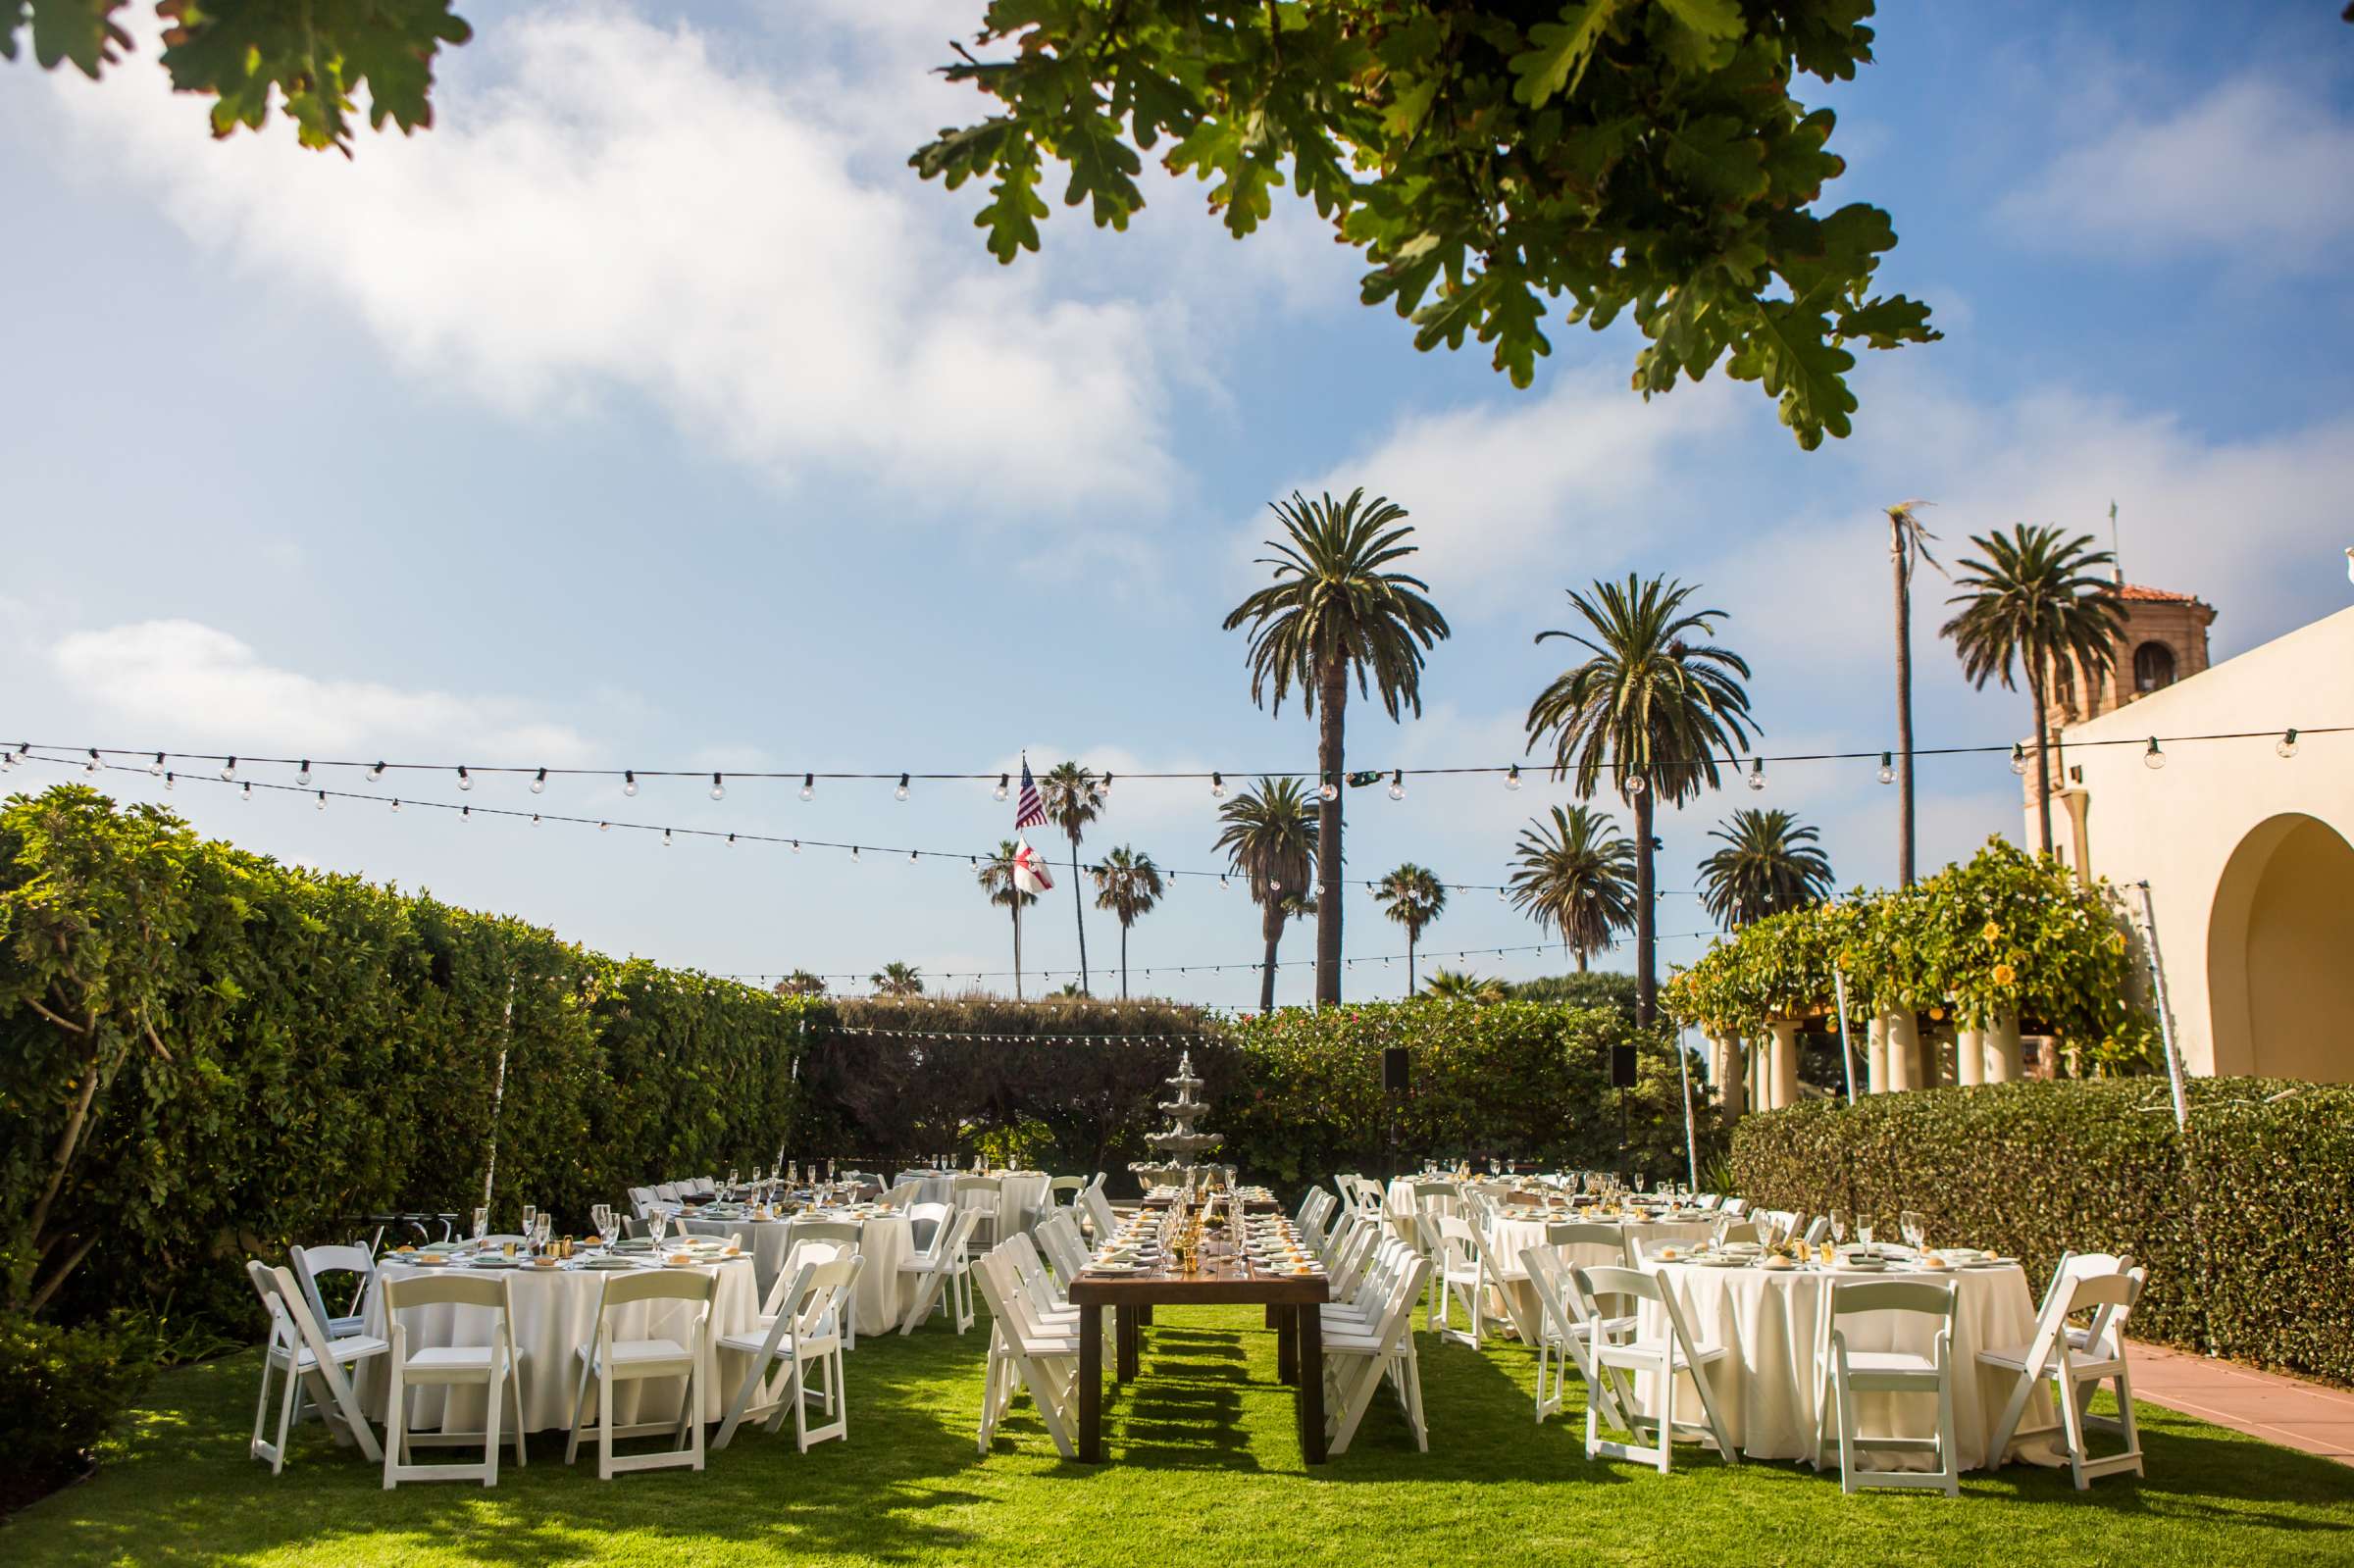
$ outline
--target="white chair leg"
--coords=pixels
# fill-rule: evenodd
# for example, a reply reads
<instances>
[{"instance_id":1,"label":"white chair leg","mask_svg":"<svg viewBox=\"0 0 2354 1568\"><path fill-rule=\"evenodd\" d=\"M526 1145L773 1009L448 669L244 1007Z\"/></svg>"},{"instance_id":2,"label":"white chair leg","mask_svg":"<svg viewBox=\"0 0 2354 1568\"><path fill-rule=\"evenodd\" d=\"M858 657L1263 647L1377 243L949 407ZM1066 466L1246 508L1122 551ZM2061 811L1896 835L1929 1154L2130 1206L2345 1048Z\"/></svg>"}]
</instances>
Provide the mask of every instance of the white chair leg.
<instances>
[{"instance_id":1,"label":"white chair leg","mask_svg":"<svg viewBox=\"0 0 2354 1568\"><path fill-rule=\"evenodd\" d=\"M394 1490L397 1483L397 1470L408 1461L405 1388L401 1368L396 1364L390 1369L385 1418L386 1425L382 1483L384 1490Z\"/></svg>"},{"instance_id":2,"label":"white chair leg","mask_svg":"<svg viewBox=\"0 0 2354 1568\"><path fill-rule=\"evenodd\" d=\"M295 1417L300 1376L291 1358L285 1368L286 1384L281 1396L277 1434L276 1451L273 1457L273 1475L281 1473Z\"/></svg>"},{"instance_id":3,"label":"white chair leg","mask_svg":"<svg viewBox=\"0 0 2354 1568\"><path fill-rule=\"evenodd\" d=\"M586 1419L591 1370L589 1362L583 1358L576 1395L576 1404L566 1448L565 1461L568 1466L576 1462L583 1425Z\"/></svg>"},{"instance_id":4,"label":"white chair leg","mask_svg":"<svg viewBox=\"0 0 2354 1568\"><path fill-rule=\"evenodd\" d=\"M490 1378L486 1390L486 1410L483 1486L486 1489L495 1487L499 1460L501 1408L503 1375L495 1350Z\"/></svg>"}]
</instances>

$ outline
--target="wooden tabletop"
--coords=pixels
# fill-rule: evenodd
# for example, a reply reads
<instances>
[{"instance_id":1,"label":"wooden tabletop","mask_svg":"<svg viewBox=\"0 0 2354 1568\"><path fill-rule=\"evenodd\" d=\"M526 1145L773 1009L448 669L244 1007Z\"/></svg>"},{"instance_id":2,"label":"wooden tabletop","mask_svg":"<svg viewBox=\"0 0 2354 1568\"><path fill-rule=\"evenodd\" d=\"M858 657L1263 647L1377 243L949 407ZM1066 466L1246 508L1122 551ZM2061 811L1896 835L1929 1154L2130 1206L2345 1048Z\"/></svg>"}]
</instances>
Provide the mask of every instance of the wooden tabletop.
<instances>
[{"instance_id":1,"label":"wooden tabletop","mask_svg":"<svg viewBox=\"0 0 2354 1568\"><path fill-rule=\"evenodd\" d=\"M1186 1275L1171 1261L1146 1271L1106 1273L1090 1268L1082 1271L1068 1288L1068 1298L1074 1305L1201 1304L1262 1303L1301 1305L1330 1300L1329 1278L1322 1273L1301 1275L1258 1266L1229 1251L1203 1246L1196 1273Z\"/></svg>"}]
</instances>

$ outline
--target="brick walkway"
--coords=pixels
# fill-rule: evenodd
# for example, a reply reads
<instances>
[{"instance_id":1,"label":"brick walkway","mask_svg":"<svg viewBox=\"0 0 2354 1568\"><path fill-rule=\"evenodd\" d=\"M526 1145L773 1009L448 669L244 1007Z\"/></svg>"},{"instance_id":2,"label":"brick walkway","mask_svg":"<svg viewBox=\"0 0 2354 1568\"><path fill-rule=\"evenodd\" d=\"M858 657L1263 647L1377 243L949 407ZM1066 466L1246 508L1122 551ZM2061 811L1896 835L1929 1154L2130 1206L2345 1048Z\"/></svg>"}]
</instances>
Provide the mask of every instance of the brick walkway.
<instances>
[{"instance_id":1,"label":"brick walkway","mask_svg":"<svg viewBox=\"0 0 2354 1568\"><path fill-rule=\"evenodd\" d=\"M2354 1392L2132 1340L2130 1350L2133 1391L2138 1398L2270 1442L2354 1466Z\"/></svg>"}]
</instances>

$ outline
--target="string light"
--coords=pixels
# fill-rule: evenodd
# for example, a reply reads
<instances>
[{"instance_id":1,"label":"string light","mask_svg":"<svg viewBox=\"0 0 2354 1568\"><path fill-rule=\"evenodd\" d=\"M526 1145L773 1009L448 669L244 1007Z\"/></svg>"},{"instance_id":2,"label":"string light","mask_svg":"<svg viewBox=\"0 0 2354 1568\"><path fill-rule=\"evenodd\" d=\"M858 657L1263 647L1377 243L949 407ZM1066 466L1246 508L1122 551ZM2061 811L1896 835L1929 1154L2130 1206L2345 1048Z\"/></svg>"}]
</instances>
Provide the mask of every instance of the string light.
<instances>
[{"instance_id":1,"label":"string light","mask_svg":"<svg viewBox=\"0 0 2354 1568\"><path fill-rule=\"evenodd\" d=\"M2022 743L2015 742L2011 748L2010 761L2011 771L2018 776L2023 776L2027 770L2027 760Z\"/></svg>"},{"instance_id":2,"label":"string light","mask_svg":"<svg viewBox=\"0 0 2354 1568\"><path fill-rule=\"evenodd\" d=\"M93 747L88 749L88 759L83 770L87 773L94 775L101 771L102 764L98 750Z\"/></svg>"},{"instance_id":3,"label":"string light","mask_svg":"<svg viewBox=\"0 0 2354 1568\"><path fill-rule=\"evenodd\" d=\"M860 848L856 845L852 845L850 851L850 857L853 863L858 863L860 860Z\"/></svg>"},{"instance_id":4,"label":"string light","mask_svg":"<svg viewBox=\"0 0 2354 1568\"><path fill-rule=\"evenodd\" d=\"M993 793L993 798L997 801L1001 802L1007 799L1009 788L1009 774L1001 773Z\"/></svg>"},{"instance_id":5,"label":"string light","mask_svg":"<svg viewBox=\"0 0 2354 1568\"><path fill-rule=\"evenodd\" d=\"M1223 799L1226 794L1226 787L1219 773L1213 772L1211 776L1211 784L1210 793L1213 799Z\"/></svg>"},{"instance_id":6,"label":"string light","mask_svg":"<svg viewBox=\"0 0 2354 1568\"><path fill-rule=\"evenodd\" d=\"M1624 791L1631 797L1643 795L1650 785L1647 778L1642 772L1624 776Z\"/></svg>"},{"instance_id":7,"label":"string light","mask_svg":"<svg viewBox=\"0 0 2354 1568\"><path fill-rule=\"evenodd\" d=\"M466 825L471 823L471 805L461 807L460 825Z\"/></svg>"},{"instance_id":8,"label":"string light","mask_svg":"<svg viewBox=\"0 0 2354 1568\"><path fill-rule=\"evenodd\" d=\"M1511 765L1508 771L1504 785L1508 790L1516 791L1521 787L1520 770L1516 763Z\"/></svg>"},{"instance_id":9,"label":"string light","mask_svg":"<svg viewBox=\"0 0 2354 1568\"><path fill-rule=\"evenodd\" d=\"M2298 732L2293 728L2289 728L2275 745L2276 753L2282 759L2293 759L2298 752Z\"/></svg>"},{"instance_id":10,"label":"string light","mask_svg":"<svg viewBox=\"0 0 2354 1568\"><path fill-rule=\"evenodd\" d=\"M458 788L462 791L470 791L473 787L473 781L468 768L464 765L459 765L456 770L458 784Z\"/></svg>"},{"instance_id":11,"label":"string light","mask_svg":"<svg viewBox=\"0 0 2354 1568\"><path fill-rule=\"evenodd\" d=\"M2144 766L2153 770L2163 769L2166 765L2166 757L2160 746L2157 737L2153 736L2148 740L2143 759Z\"/></svg>"},{"instance_id":12,"label":"string light","mask_svg":"<svg viewBox=\"0 0 2354 1568\"><path fill-rule=\"evenodd\" d=\"M1754 792L1763 791L1766 787L1763 757L1753 758L1752 767L1746 781L1749 788Z\"/></svg>"},{"instance_id":13,"label":"string light","mask_svg":"<svg viewBox=\"0 0 2354 1568\"><path fill-rule=\"evenodd\" d=\"M726 843L731 847L735 847L738 842L738 837L736 834L732 832L727 835Z\"/></svg>"},{"instance_id":14,"label":"string light","mask_svg":"<svg viewBox=\"0 0 2354 1568\"><path fill-rule=\"evenodd\" d=\"M1106 772L1093 786L1093 792L1099 801L1106 799L1111 790L1113 778L1112 773Z\"/></svg>"},{"instance_id":15,"label":"string light","mask_svg":"<svg viewBox=\"0 0 2354 1568\"><path fill-rule=\"evenodd\" d=\"M323 812L327 805L327 797L325 789L320 789L317 794L315 809Z\"/></svg>"},{"instance_id":16,"label":"string light","mask_svg":"<svg viewBox=\"0 0 2354 1568\"><path fill-rule=\"evenodd\" d=\"M639 786L634 771L625 769L623 792L625 796L634 797L639 793Z\"/></svg>"},{"instance_id":17,"label":"string light","mask_svg":"<svg viewBox=\"0 0 2354 1568\"><path fill-rule=\"evenodd\" d=\"M722 774L715 770L712 775L712 784L709 792L709 798L715 801L725 799L726 789Z\"/></svg>"},{"instance_id":18,"label":"string light","mask_svg":"<svg viewBox=\"0 0 2354 1568\"><path fill-rule=\"evenodd\" d=\"M394 797L390 803L390 811L397 815L401 810L401 802L398 797Z\"/></svg>"},{"instance_id":19,"label":"string light","mask_svg":"<svg viewBox=\"0 0 2354 1568\"><path fill-rule=\"evenodd\" d=\"M662 846L668 848L673 846L672 831L665 827L662 837Z\"/></svg>"},{"instance_id":20,"label":"string light","mask_svg":"<svg viewBox=\"0 0 2354 1568\"><path fill-rule=\"evenodd\" d=\"M1340 792L1338 783L1328 774L1322 780L1318 788L1319 797L1324 801L1329 802L1336 800Z\"/></svg>"},{"instance_id":21,"label":"string light","mask_svg":"<svg viewBox=\"0 0 2354 1568\"><path fill-rule=\"evenodd\" d=\"M176 773L167 770L164 776L165 788L172 791L176 786Z\"/></svg>"},{"instance_id":22,"label":"string light","mask_svg":"<svg viewBox=\"0 0 2354 1568\"><path fill-rule=\"evenodd\" d=\"M530 819L531 825L536 827L539 825L541 821L541 816L537 813L533 813Z\"/></svg>"},{"instance_id":23,"label":"string light","mask_svg":"<svg viewBox=\"0 0 2354 1568\"><path fill-rule=\"evenodd\" d=\"M377 784L382 782L387 765L383 760L379 760L370 768L365 776L366 780L369 784Z\"/></svg>"},{"instance_id":24,"label":"string light","mask_svg":"<svg viewBox=\"0 0 2354 1568\"><path fill-rule=\"evenodd\" d=\"M918 851L911 849L908 855L908 863L912 866L917 864L919 858Z\"/></svg>"},{"instance_id":25,"label":"string light","mask_svg":"<svg viewBox=\"0 0 2354 1568\"><path fill-rule=\"evenodd\" d=\"M297 786L309 786L312 782L311 762L307 758L302 760L295 779Z\"/></svg>"},{"instance_id":26,"label":"string light","mask_svg":"<svg viewBox=\"0 0 2354 1568\"><path fill-rule=\"evenodd\" d=\"M247 781L242 785L240 792L240 799L244 802L249 804L253 797L252 793L253 787L251 781Z\"/></svg>"},{"instance_id":27,"label":"string light","mask_svg":"<svg viewBox=\"0 0 2354 1568\"><path fill-rule=\"evenodd\" d=\"M798 793L800 799L805 802L810 801L813 796L813 774L805 772L802 784Z\"/></svg>"},{"instance_id":28,"label":"string light","mask_svg":"<svg viewBox=\"0 0 2354 1568\"><path fill-rule=\"evenodd\" d=\"M802 846L799 840L793 839L791 845L792 853L798 856L802 851Z\"/></svg>"},{"instance_id":29,"label":"string light","mask_svg":"<svg viewBox=\"0 0 2354 1568\"><path fill-rule=\"evenodd\" d=\"M609 832L611 825L608 821L604 821L600 820L597 824L598 832Z\"/></svg>"},{"instance_id":30,"label":"string light","mask_svg":"<svg viewBox=\"0 0 2354 1568\"><path fill-rule=\"evenodd\" d=\"M534 778L529 784L531 792L537 794L544 791L547 779L547 769L543 766L539 766L537 770Z\"/></svg>"},{"instance_id":31,"label":"string light","mask_svg":"<svg viewBox=\"0 0 2354 1568\"><path fill-rule=\"evenodd\" d=\"M910 775L906 772L901 772L895 792L895 799L900 802L906 801L909 796L909 781Z\"/></svg>"},{"instance_id":32,"label":"string light","mask_svg":"<svg viewBox=\"0 0 2354 1568\"><path fill-rule=\"evenodd\" d=\"M220 771L220 778L226 781L233 781L237 759L232 755L227 758L224 765Z\"/></svg>"},{"instance_id":33,"label":"string light","mask_svg":"<svg viewBox=\"0 0 2354 1568\"><path fill-rule=\"evenodd\" d=\"M1884 785L1895 783L1895 775L1892 753L1884 751L1881 755L1877 772L1877 782Z\"/></svg>"},{"instance_id":34,"label":"string light","mask_svg":"<svg viewBox=\"0 0 2354 1568\"><path fill-rule=\"evenodd\" d=\"M1390 797L1394 802L1405 799L1406 791L1403 781L1403 769L1394 771L1388 791Z\"/></svg>"},{"instance_id":35,"label":"string light","mask_svg":"<svg viewBox=\"0 0 2354 1568\"><path fill-rule=\"evenodd\" d=\"M148 771L151 776L160 777L165 771L165 754L159 750L155 755L154 760Z\"/></svg>"}]
</instances>

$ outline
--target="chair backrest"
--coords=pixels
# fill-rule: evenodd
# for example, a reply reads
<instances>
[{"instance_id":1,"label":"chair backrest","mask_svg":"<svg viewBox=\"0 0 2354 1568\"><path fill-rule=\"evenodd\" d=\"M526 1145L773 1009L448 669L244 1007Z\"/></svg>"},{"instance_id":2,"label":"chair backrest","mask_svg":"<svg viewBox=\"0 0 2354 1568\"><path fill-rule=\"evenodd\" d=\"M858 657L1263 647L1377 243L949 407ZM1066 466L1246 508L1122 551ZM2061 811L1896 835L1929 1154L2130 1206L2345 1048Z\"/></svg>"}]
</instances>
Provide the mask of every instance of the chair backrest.
<instances>
[{"instance_id":1,"label":"chair backrest","mask_svg":"<svg viewBox=\"0 0 2354 1568\"><path fill-rule=\"evenodd\" d=\"M929 1255L941 1259L955 1259L966 1250L972 1234L985 1216L982 1210L958 1209L950 1221L943 1225L939 1234L940 1241Z\"/></svg>"},{"instance_id":2,"label":"chair backrest","mask_svg":"<svg viewBox=\"0 0 2354 1568\"><path fill-rule=\"evenodd\" d=\"M2064 1293L2078 1279L2128 1272L2135 1262L2129 1254L2086 1253L2064 1251L2056 1265L2050 1282L2038 1306L2039 1315L2050 1303L2055 1293Z\"/></svg>"},{"instance_id":3,"label":"chair backrest","mask_svg":"<svg viewBox=\"0 0 2354 1568\"><path fill-rule=\"evenodd\" d=\"M1725 1223L1716 1234L1716 1240L1726 1244L1745 1242L1756 1243L1761 1239L1757 1224L1747 1222Z\"/></svg>"},{"instance_id":4,"label":"chair backrest","mask_svg":"<svg viewBox=\"0 0 2354 1568\"><path fill-rule=\"evenodd\" d=\"M714 1293L714 1277L700 1270L662 1268L611 1273L605 1276L599 1311L601 1316L619 1306L649 1300L681 1300L708 1304Z\"/></svg>"},{"instance_id":5,"label":"chair backrest","mask_svg":"<svg viewBox=\"0 0 2354 1568\"><path fill-rule=\"evenodd\" d=\"M681 1189L675 1184L656 1184L653 1189L655 1198L660 1201L676 1203L681 1199Z\"/></svg>"},{"instance_id":6,"label":"chair backrest","mask_svg":"<svg viewBox=\"0 0 2354 1568\"><path fill-rule=\"evenodd\" d=\"M364 1246L337 1244L312 1247L297 1245L290 1249L292 1269L313 1314L323 1325L339 1316L356 1315L364 1309L367 1291L376 1284L376 1262ZM319 1276L345 1272L357 1276L348 1314L330 1310L319 1283Z\"/></svg>"},{"instance_id":7,"label":"chair backrest","mask_svg":"<svg viewBox=\"0 0 2354 1568\"><path fill-rule=\"evenodd\" d=\"M654 1189L649 1187L631 1187L626 1190L632 1209L636 1216L642 1218L655 1199Z\"/></svg>"},{"instance_id":8,"label":"chair backrest","mask_svg":"<svg viewBox=\"0 0 2354 1568\"><path fill-rule=\"evenodd\" d=\"M290 1270L248 1260L248 1274L273 1320L272 1343L293 1356L298 1346L310 1350L316 1371L328 1387L334 1409L331 1414L364 1431L366 1419L361 1415L353 1392L332 1348L333 1342L324 1326L312 1313Z\"/></svg>"},{"instance_id":9,"label":"chair backrest","mask_svg":"<svg viewBox=\"0 0 2354 1568\"><path fill-rule=\"evenodd\" d=\"M1626 1257L1625 1233L1618 1227L1602 1222L1580 1221L1547 1222L1544 1231L1545 1245L1556 1249L1574 1245L1608 1249L1622 1259Z\"/></svg>"},{"instance_id":10,"label":"chair backrest","mask_svg":"<svg viewBox=\"0 0 2354 1568\"><path fill-rule=\"evenodd\" d=\"M1737 1216L1745 1216L1749 1209L1749 1200L1743 1197L1732 1197L1726 1199L1721 1206L1724 1212Z\"/></svg>"},{"instance_id":11,"label":"chair backrest","mask_svg":"<svg viewBox=\"0 0 2354 1568\"><path fill-rule=\"evenodd\" d=\"M403 1310L441 1304L455 1304L486 1308L504 1314L509 1311L509 1276L461 1271L438 1271L385 1279L382 1284L384 1306L388 1327L398 1328L397 1314Z\"/></svg>"},{"instance_id":12,"label":"chair backrest","mask_svg":"<svg viewBox=\"0 0 2354 1568\"><path fill-rule=\"evenodd\" d=\"M862 1229L858 1223L831 1221L796 1219L789 1224L788 1235L789 1244L806 1240L822 1240L845 1242L854 1246L861 1240Z\"/></svg>"},{"instance_id":13,"label":"chair backrest","mask_svg":"<svg viewBox=\"0 0 2354 1568\"><path fill-rule=\"evenodd\" d=\"M1449 1262L1475 1263L1481 1260L1484 1250L1477 1231L1468 1221L1453 1215L1440 1215L1435 1222L1440 1251Z\"/></svg>"},{"instance_id":14,"label":"chair backrest","mask_svg":"<svg viewBox=\"0 0 2354 1568\"><path fill-rule=\"evenodd\" d=\"M2117 1273L2102 1275L2063 1275L2042 1304L2023 1360L2028 1377L2045 1376L2057 1356L2065 1350L2067 1320L2075 1311L2092 1311L2095 1316L2086 1342L2099 1343L2107 1335L2114 1312L2119 1307L2131 1305L2139 1285L2130 1275Z\"/></svg>"},{"instance_id":15,"label":"chair backrest","mask_svg":"<svg viewBox=\"0 0 2354 1568\"><path fill-rule=\"evenodd\" d=\"M1086 1266L1088 1259L1086 1247L1069 1213L1058 1210L1042 1221L1034 1234L1049 1262L1065 1286Z\"/></svg>"},{"instance_id":16,"label":"chair backrest","mask_svg":"<svg viewBox=\"0 0 2354 1568\"><path fill-rule=\"evenodd\" d=\"M1075 1194L1086 1188L1088 1180L1075 1176L1053 1177L1049 1183L1049 1194L1057 1198L1066 1193Z\"/></svg>"},{"instance_id":17,"label":"chair backrest","mask_svg":"<svg viewBox=\"0 0 2354 1568\"><path fill-rule=\"evenodd\" d=\"M1541 1319L1553 1334L1565 1337L1579 1324L1585 1321L1584 1298L1569 1288L1569 1268L1549 1245L1523 1249L1522 1261L1531 1289L1539 1299Z\"/></svg>"},{"instance_id":18,"label":"chair backrest","mask_svg":"<svg viewBox=\"0 0 2354 1568\"><path fill-rule=\"evenodd\" d=\"M1954 1282L1930 1280L1842 1280L1834 1282L1831 1302L1832 1331L1836 1332L1838 1318L1875 1312L1905 1312L1937 1316L1951 1322L1956 1312L1957 1294Z\"/></svg>"},{"instance_id":19,"label":"chair backrest","mask_svg":"<svg viewBox=\"0 0 2354 1568\"><path fill-rule=\"evenodd\" d=\"M1100 1184L1086 1189L1080 1196L1079 1203L1085 1207L1099 1243L1109 1239L1118 1227L1117 1218Z\"/></svg>"},{"instance_id":20,"label":"chair backrest","mask_svg":"<svg viewBox=\"0 0 2354 1568\"><path fill-rule=\"evenodd\" d=\"M993 1198L998 1194L1001 1189L1000 1179L991 1177L965 1175L954 1178L950 1190L960 1207L967 1194L985 1194Z\"/></svg>"},{"instance_id":21,"label":"chair backrest","mask_svg":"<svg viewBox=\"0 0 2354 1568\"><path fill-rule=\"evenodd\" d=\"M910 1228L910 1244L917 1253L927 1256L936 1251L955 1211L949 1204L934 1201L912 1203L906 1212Z\"/></svg>"},{"instance_id":22,"label":"chair backrest","mask_svg":"<svg viewBox=\"0 0 2354 1568\"><path fill-rule=\"evenodd\" d=\"M1606 1297L1620 1296L1660 1303L1667 1303L1667 1294L1655 1276L1628 1267L1596 1265L1571 1270L1571 1275L1589 1299L1597 1302Z\"/></svg>"},{"instance_id":23,"label":"chair backrest","mask_svg":"<svg viewBox=\"0 0 2354 1568\"><path fill-rule=\"evenodd\" d=\"M1818 1245L1829 1237L1830 1221L1827 1215L1816 1217L1807 1228L1803 1239L1805 1243L1810 1247Z\"/></svg>"}]
</instances>

